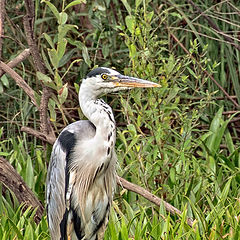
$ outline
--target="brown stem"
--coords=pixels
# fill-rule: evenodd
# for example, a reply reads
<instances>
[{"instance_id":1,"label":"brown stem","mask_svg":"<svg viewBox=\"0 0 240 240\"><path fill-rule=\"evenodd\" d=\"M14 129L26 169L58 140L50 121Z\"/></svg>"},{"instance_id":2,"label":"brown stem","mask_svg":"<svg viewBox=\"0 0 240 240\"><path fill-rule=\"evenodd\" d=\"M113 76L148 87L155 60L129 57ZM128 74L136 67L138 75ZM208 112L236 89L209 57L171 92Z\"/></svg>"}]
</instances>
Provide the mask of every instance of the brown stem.
<instances>
[{"instance_id":1,"label":"brown stem","mask_svg":"<svg viewBox=\"0 0 240 240\"><path fill-rule=\"evenodd\" d=\"M2 45L4 32L4 28L5 12L5 0L0 0L0 61L2 58Z\"/></svg>"},{"instance_id":2,"label":"brown stem","mask_svg":"<svg viewBox=\"0 0 240 240\"><path fill-rule=\"evenodd\" d=\"M46 72L45 66L38 49L36 41L34 34L34 28L33 30L34 24L35 13L34 6L34 2L31 0L25 0L26 12L26 16L24 16L23 21L27 42L29 46L32 57L37 70L38 71L45 74ZM45 134L48 134L50 131L52 136L54 134L53 133L50 126L51 124L48 119L48 102L51 95L51 90L42 83L43 90L41 99L39 111L40 111L40 127L41 131Z\"/></svg>"},{"instance_id":3,"label":"brown stem","mask_svg":"<svg viewBox=\"0 0 240 240\"><path fill-rule=\"evenodd\" d=\"M42 133L48 134L50 129L49 128L50 122L48 120L48 110L47 112L48 106L48 102L51 95L51 93L49 89L47 87L43 86L43 90L40 105L40 124L41 122L40 129Z\"/></svg>"},{"instance_id":4,"label":"brown stem","mask_svg":"<svg viewBox=\"0 0 240 240\"><path fill-rule=\"evenodd\" d=\"M44 207L31 190L25 183L23 179L21 177L16 171L9 163L9 162L4 159L0 157L0 180L3 184L3 192L4 194L7 189L10 189L14 193L17 198L19 202L24 204L24 209L26 209L31 206L33 209L37 208L36 214L35 217L35 222L38 223L40 222L42 216L44 211Z\"/></svg>"},{"instance_id":5,"label":"brown stem","mask_svg":"<svg viewBox=\"0 0 240 240\"><path fill-rule=\"evenodd\" d=\"M34 64L37 70L43 73L45 73L45 67L42 59L38 51L38 48L36 44L32 27L32 21L35 20L31 18L27 15L23 17L24 30L26 35L26 39L29 47L30 48L31 56L32 54Z\"/></svg>"},{"instance_id":6,"label":"brown stem","mask_svg":"<svg viewBox=\"0 0 240 240\"><path fill-rule=\"evenodd\" d=\"M0 69L1 69L12 77L15 81L17 85L25 91L25 92L30 98L35 106L38 107L34 96L34 92L32 88L24 81L24 79L11 68L6 64L1 61L0 62Z\"/></svg>"},{"instance_id":7,"label":"brown stem","mask_svg":"<svg viewBox=\"0 0 240 240\"><path fill-rule=\"evenodd\" d=\"M182 213L181 211L165 201L161 199L155 195L151 193L142 187L141 187L126 180L118 176L117 178L117 182L119 186L123 186L122 187L138 194L142 196L146 199L155 204L159 207L162 203L164 205L167 211L174 215L176 214L181 215ZM189 226L193 227L193 225L194 221L192 219L188 218L187 217L187 222Z\"/></svg>"},{"instance_id":8,"label":"brown stem","mask_svg":"<svg viewBox=\"0 0 240 240\"><path fill-rule=\"evenodd\" d=\"M46 135L43 133L28 127L23 126L22 128L21 126L21 131L25 132L34 136L40 139L45 142L50 144L53 145L56 139L57 138L47 135Z\"/></svg>"},{"instance_id":9,"label":"brown stem","mask_svg":"<svg viewBox=\"0 0 240 240\"><path fill-rule=\"evenodd\" d=\"M26 49L22 52L16 57L7 64L7 66L11 67L9 68L13 68L15 67L20 63L26 59L30 54L30 50L28 49ZM0 78L4 73L5 72L0 71Z\"/></svg>"}]
</instances>

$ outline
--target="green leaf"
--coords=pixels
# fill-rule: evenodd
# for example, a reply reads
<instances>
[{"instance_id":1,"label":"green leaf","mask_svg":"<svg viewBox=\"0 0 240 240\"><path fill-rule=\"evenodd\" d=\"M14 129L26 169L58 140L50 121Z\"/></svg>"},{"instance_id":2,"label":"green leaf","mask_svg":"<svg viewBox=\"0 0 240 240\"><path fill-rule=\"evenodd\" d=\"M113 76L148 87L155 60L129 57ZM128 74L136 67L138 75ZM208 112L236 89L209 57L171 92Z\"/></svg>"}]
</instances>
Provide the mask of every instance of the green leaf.
<instances>
[{"instance_id":1,"label":"green leaf","mask_svg":"<svg viewBox=\"0 0 240 240\"><path fill-rule=\"evenodd\" d=\"M1 152L0 150L0 156L2 156L6 157L12 154L7 152Z\"/></svg>"},{"instance_id":2,"label":"green leaf","mask_svg":"<svg viewBox=\"0 0 240 240\"><path fill-rule=\"evenodd\" d=\"M8 221L13 229L14 233L18 234L17 235L17 239L23 239L23 236L21 232L17 226L15 224L12 219L8 218Z\"/></svg>"},{"instance_id":3,"label":"green leaf","mask_svg":"<svg viewBox=\"0 0 240 240\"><path fill-rule=\"evenodd\" d=\"M78 29L79 28L75 25L67 24L63 24L65 25L59 25L58 28L58 33L59 31L58 37L58 41L61 41L66 35L68 31L74 29L74 28Z\"/></svg>"},{"instance_id":4,"label":"green leaf","mask_svg":"<svg viewBox=\"0 0 240 240\"><path fill-rule=\"evenodd\" d=\"M43 49L42 47L41 52L45 65L47 68L50 74L51 73L53 76L54 74L53 68L50 64L49 59L46 55Z\"/></svg>"},{"instance_id":5,"label":"green leaf","mask_svg":"<svg viewBox=\"0 0 240 240\"><path fill-rule=\"evenodd\" d=\"M51 2L44 0L41 1L45 3L46 3L53 13L59 22L60 18L59 13L57 9Z\"/></svg>"},{"instance_id":6,"label":"green leaf","mask_svg":"<svg viewBox=\"0 0 240 240\"><path fill-rule=\"evenodd\" d=\"M87 47L84 45L82 47L82 55L84 60L90 68L91 65L91 61L89 56Z\"/></svg>"},{"instance_id":7,"label":"green leaf","mask_svg":"<svg viewBox=\"0 0 240 240\"><path fill-rule=\"evenodd\" d=\"M27 160L25 172L25 181L28 186L32 189L33 189L34 183L34 172L31 159L32 158L28 157Z\"/></svg>"},{"instance_id":8,"label":"green leaf","mask_svg":"<svg viewBox=\"0 0 240 240\"><path fill-rule=\"evenodd\" d=\"M172 182L174 185L176 181L176 177L175 174L176 176L175 168L171 167L173 168L170 168L170 176L169 174L171 182Z\"/></svg>"},{"instance_id":9,"label":"green leaf","mask_svg":"<svg viewBox=\"0 0 240 240\"><path fill-rule=\"evenodd\" d=\"M222 205L224 206L224 204L228 196L229 191L231 186L232 178L231 176L228 181L226 183L222 191L220 197L219 195L219 200L220 200Z\"/></svg>"},{"instance_id":10,"label":"green leaf","mask_svg":"<svg viewBox=\"0 0 240 240\"><path fill-rule=\"evenodd\" d=\"M61 67L65 65L69 60L70 62L70 60L74 54L77 50L75 47L74 49L72 49L65 54L61 59L59 63L59 67Z\"/></svg>"},{"instance_id":11,"label":"green leaf","mask_svg":"<svg viewBox=\"0 0 240 240\"><path fill-rule=\"evenodd\" d=\"M131 8L128 2L126 1L128 0L121 0L125 7L128 12L129 15L131 15Z\"/></svg>"},{"instance_id":12,"label":"green leaf","mask_svg":"<svg viewBox=\"0 0 240 240\"><path fill-rule=\"evenodd\" d=\"M67 13L63 12L62 11L59 15L59 19L60 19L58 23L61 25L63 25L67 22L68 18L68 17Z\"/></svg>"},{"instance_id":13,"label":"green leaf","mask_svg":"<svg viewBox=\"0 0 240 240\"><path fill-rule=\"evenodd\" d=\"M129 47L129 54L130 58L132 58L136 57L137 50L135 45L133 44L132 43Z\"/></svg>"},{"instance_id":14,"label":"green leaf","mask_svg":"<svg viewBox=\"0 0 240 240\"><path fill-rule=\"evenodd\" d=\"M232 56L234 56L234 53L230 47L228 52L226 49L227 61L229 66L228 70L229 69L230 74L232 83L233 83L234 90L236 94L238 101L239 103L240 101L240 93L239 88L240 90L239 75L237 71L236 72L237 67L234 60L233 60Z\"/></svg>"},{"instance_id":15,"label":"green leaf","mask_svg":"<svg viewBox=\"0 0 240 240\"><path fill-rule=\"evenodd\" d=\"M52 81L52 79L46 75L40 72L37 72L36 74L38 79L41 81L43 81L45 83L51 83Z\"/></svg>"},{"instance_id":16,"label":"green leaf","mask_svg":"<svg viewBox=\"0 0 240 240\"><path fill-rule=\"evenodd\" d=\"M1 78L1 81L6 88L9 88L9 81L5 73Z\"/></svg>"},{"instance_id":17,"label":"green leaf","mask_svg":"<svg viewBox=\"0 0 240 240\"><path fill-rule=\"evenodd\" d=\"M61 105L66 101L68 94L68 90L67 83L59 90L58 95L58 99Z\"/></svg>"},{"instance_id":18,"label":"green leaf","mask_svg":"<svg viewBox=\"0 0 240 240\"><path fill-rule=\"evenodd\" d=\"M54 47L55 49L54 44L51 38L48 34L44 33L43 34L44 38L45 38L51 47L52 48L54 49Z\"/></svg>"},{"instance_id":19,"label":"green leaf","mask_svg":"<svg viewBox=\"0 0 240 240\"><path fill-rule=\"evenodd\" d=\"M29 223L26 228L25 237L25 239L34 239L34 234L32 225Z\"/></svg>"},{"instance_id":20,"label":"green leaf","mask_svg":"<svg viewBox=\"0 0 240 240\"><path fill-rule=\"evenodd\" d=\"M235 148L232 137L228 129L226 129L225 137L225 141L229 151L231 154L235 151Z\"/></svg>"},{"instance_id":21,"label":"green leaf","mask_svg":"<svg viewBox=\"0 0 240 240\"><path fill-rule=\"evenodd\" d=\"M45 84L43 85L45 85L55 90L57 90L57 88L55 84L51 78L44 74L40 72L37 72L37 78Z\"/></svg>"},{"instance_id":22,"label":"green leaf","mask_svg":"<svg viewBox=\"0 0 240 240\"><path fill-rule=\"evenodd\" d=\"M60 61L64 54L66 49L67 41L64 37L59 43L58 41L57 52L59 61Z\"/></svg>"},{"instance_id":23,"label":"green leaf","mask_svg":"<svg viewBox=\"0 0 240 240\"><path fill-rule=\"evenodd\" d=\"M57 91L59 91L62 87L63 85L62 80L60 76L57 71L55 71L54 80L55 83L57 87Z\"/></svg>"},{"instance_id":24,"label":"green leaf","mask_svg":"<svg viewBox=\"0 0 240 240\"><path fill-rule=\"evenodd\" d=\"M137 9L142 2L142 0L135 0L135 5Z\"/></svg>"},{"instance_id":25,"label":"green leaf","mask_svg":"<svg viewBox=\"0 0 240 240\"><path fill-rule=\"evenodd\" d=\"M105 60L109 55L110 51L110 50L108 45L106 44L104 44L102 48L102 53Z\"/></svg>"},{"instance_id":26,"label":"green leaf","mask_svg":"<svg viewBox=\"0 0 240 240\"><path fill-rule=\"evenodd\" d=\"M56 70L58 67L59 60L57 52L55 49L48 49L48 54L52 64L53 65Z\"/></svg>"},{"instance_id":27,"label":"green leaf","mask_svg":"<svg viewBox=\"0 0 240 240\"><path fill-rule=\"evenodd\" d=\"M146 16L148 22L151 22L152 18L154 15L154 11L150 11L152 12L149 12Z\"/></svg>"},{"instance_id":28,"label":"green leaf","mask_svg":"<svg viewBox=\"0 0 240 240\"><path fill-rule=\"evenodd\" d=\"M135 26L135 17L130 15L128 16L126 16L125 20L128 30L132 33L130 34L134 34Z\"/></svg>"},{"instance_id":29,"label":"green leaf","mask_svg":"<svg viewBox=\"0 0 240 240\"><path fill-rule=\"evenodd\" d=\"M3 92L3 86L1 82L0 83L0 94L4 93Z\"/></svg>"},{"instance_id":30,"label":"green leaf","mask_svg":"<svg viewBox=\"0 0 240 240\"><path fill-rule=\"evenodd\" d=\"M35 90L34 93L34 97L38 106L40 106L41 98L37 92Z\"/></svg>"},{"instance_id":31,"label":"green leaf","mask_svg":"<svg viewBox=\"0 0 240 240\"><path fill-rule=\"evenodd\" d=\"M217 134L218 136L218 132L220 125L221 119L222 117L223 107L221 107L216 114L211 123L209 131L213 133L212 134L208 139L206 144L208 148L211 152L214 152L214 143L217 136L218 138Z\"/></svg>"},{"instance_id":32,"label":"green leaf","mask_svg":"<svg viewBox=\"0 0 240 240\"><path fill-rule=\"evenodd\" d=\"M69 8L76 5L84 3L85 4L86 4L86 0L76 0L70 3L65 7L64 11Z\"/></svg>"},{"instance_id":33,"label":"green leaf","mask_svg":"<svg viewBox=\"0 0 240 240\"><path fill-rule=\"evenodd\" d=\"M52 122L56 122L56 109L55 111L56 104L54 100L53 99L49 99L48 107L50 112L50 119Z\"/></svg>"}]
</instances>

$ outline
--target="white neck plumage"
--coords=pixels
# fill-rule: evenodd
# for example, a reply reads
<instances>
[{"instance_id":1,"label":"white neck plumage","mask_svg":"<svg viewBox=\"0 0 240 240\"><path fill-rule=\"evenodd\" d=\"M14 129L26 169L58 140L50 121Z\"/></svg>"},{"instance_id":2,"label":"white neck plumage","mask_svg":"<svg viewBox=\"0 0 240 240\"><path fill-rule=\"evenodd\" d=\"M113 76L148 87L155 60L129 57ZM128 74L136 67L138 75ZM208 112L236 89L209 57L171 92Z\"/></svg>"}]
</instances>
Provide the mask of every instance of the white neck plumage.
<instances>
[{"instance_id":1,"label":"white neck plumage","mask_svg":"<svg viewBox=\"0 0 240 240\"><path fill-rule=\"evenodd\" d=\"M79 99L80 106L84 115L95 125L96 129L96 135L95 137L105 142L106 141L110 143L110 147L113 148L115 144L115 140L116 130L115 121L113 113L111 107L107 104L101 99L97 99L97 96L96 96L91 92L87 89L84 89L84 86L81 86L80 90Z\"/></svg>"}]
</instances>

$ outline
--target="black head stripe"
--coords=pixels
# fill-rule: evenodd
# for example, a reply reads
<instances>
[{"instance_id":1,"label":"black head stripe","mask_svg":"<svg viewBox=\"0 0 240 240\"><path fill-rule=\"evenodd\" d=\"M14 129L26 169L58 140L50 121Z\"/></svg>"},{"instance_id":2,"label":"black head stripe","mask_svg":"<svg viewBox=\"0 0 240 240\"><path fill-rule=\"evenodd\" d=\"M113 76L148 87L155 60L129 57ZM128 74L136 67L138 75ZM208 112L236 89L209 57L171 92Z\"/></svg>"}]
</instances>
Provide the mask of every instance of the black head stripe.
<instances>
[{"instance_id":1,"label":"black head stripe","mask_svg":"<svg viewBox=\"0 0 240 240\"><path fill-rule=\"evenodd\" d=\"M110 72L108 69L99 67L99 68L94 69L87 74L87 76L88 78L97 76L98 75L102 75L100 74L105 73L109 74Z\"/></svg>"}]
</instances>

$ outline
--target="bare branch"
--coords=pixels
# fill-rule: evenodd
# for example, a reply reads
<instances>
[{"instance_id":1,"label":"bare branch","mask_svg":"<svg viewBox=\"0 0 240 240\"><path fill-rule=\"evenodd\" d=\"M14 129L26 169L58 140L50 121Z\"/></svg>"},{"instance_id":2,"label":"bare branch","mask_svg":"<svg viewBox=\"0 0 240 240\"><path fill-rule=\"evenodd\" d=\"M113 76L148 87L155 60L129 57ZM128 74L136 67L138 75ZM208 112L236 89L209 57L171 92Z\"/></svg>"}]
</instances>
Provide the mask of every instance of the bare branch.
<instances>
[{"instance_id":1,"label":"bare branch","mask_svg":"<svg viewBox=\"0 0 240 240\"><path fill-rule=\"evenodd\" d=\"M117 178L117 182L119 186L123 186L122 187L138 194L142 196L146 199L155 204L159 207L162 203L165 207L167 209L165 210L171 213L173 215L177 214L181 216L182 212L170 204L153 194L148 191L142 187L141 187L126 180L118 176ZM187 222L189 226L193 227L193 225L194 221L192 219L188 218L187 217Z\"/></svg>"},{"instance_id":2,"label":"bare branch","mask_svg":"<svg viewBox=\"0 0 240 240\"><path fill-rule=\"evenodd\" d=\"M5 0L0 0L0 61L2 58L2 43L4 32L4 28L5 12Z\"/></svg>"},{"instance_id":3,"label":"bare branch","mask_svg":"<svg viewBox=\"0 0 240 240\"><path fill-rule=\"evenodd\" d=\"M43 86L43 90L40 105L40 124L41 122L40 128L41 132L46 133L44 134L49 134L50 131L51 133L52 134L53 134L50 127L51 125L48 119L48 111L47 113L49 98L51 97L51 93L50 89L45 86Z\"/></svg>"},{"instance_id":4,"label":"bare branch","mask_svg":"<svg viewBox=\"0 0 240 240\"><path fill-rule=\"evenodd\" d=\"M34 64L37 70L43 73L45 73L45 67L42 59L38 51L38 50L34 36L32 28L32 23L33 19L32 19L27 15L23 17L24 30L26 35L26 39L29 47L30 48L31 56L32 54Z\"/></svg>"},{"instance_id":5,"label":"bare branch","mask_svg":"<svg viewBox=\"0 0 240 240\"><path fill-rule=\"evenodd\" d=\"M25 0L26 12L28 13L24 17L23 19L24 29L26 36L27 42L29 46L32 57L37 70L45 74L46 73L46 69L43 61L39 52L34 34L34 28L33 30L34 24L35 13L34 6L34 1L32 0ZM43 133L47 134L50 132L53 136L53 132L51 130L51 125L48 119L48 111L47 113L48 106L48 102L51 95L51 90L42 83L43 90L40 105L39 111L40 113L40 128Z\"/></svg>"},{"instance_id":6,"label":"bare branch","mask_svg":"<svg viewBox=\"0 0 240 240\"><path fill-rule=\"evenodd\" d=\"M35 106L38 107L34 96L34 92L32 88L26 83L22 77L6 64L1 61L0 62L0 69L1 69L12 77L15 81L17 85L25 91L25 92L30 98Z\"/></svg>"},{"instance_id":7,"label":"bare branch","mask_svg":"<svg viewBox=\"0 0 240 240\"><path fill-rule=\"evenodd\" d=\"M38 223L40 222L42 216L44 211L44 207L31 190L26 184L19 174L16 171L10 164L9 162L4 159L0 157L0 180L3 184L3 192L5 192L8 188L12 190L20 203L24 203L25 205L25 209L29 207L30 206L34 208L38 208L35 217L35 222Z\"/></svg>"},{"instance_id":8,"label":"bare branch","mask_svg":"<svg viewBox=\"0 0 240 240\"><path fill-rule=\"evenodd\" d=\"M40 139L45 142L50 144L53 145L56 139L56 138L52 136L46 135L43 133L31 128L23 126L21 129L21 131L25 132L34 136Z\"/></svg>"},{"instance_id":9,"label":"bare branch","mask_svg":"<svg viewBox=\"0 0 240 240\"><path fill-rule=\"evenodd\" d=\"M29 49L25 49L25 50L18 55L18 56L13 59L8 63L7 62L7 66L11 67L9 68L13 68L15 67L20 63L26 59L30 54L30 50ZM5 73L0 70L0 77Z\"/></svg>"}]
</instances>

